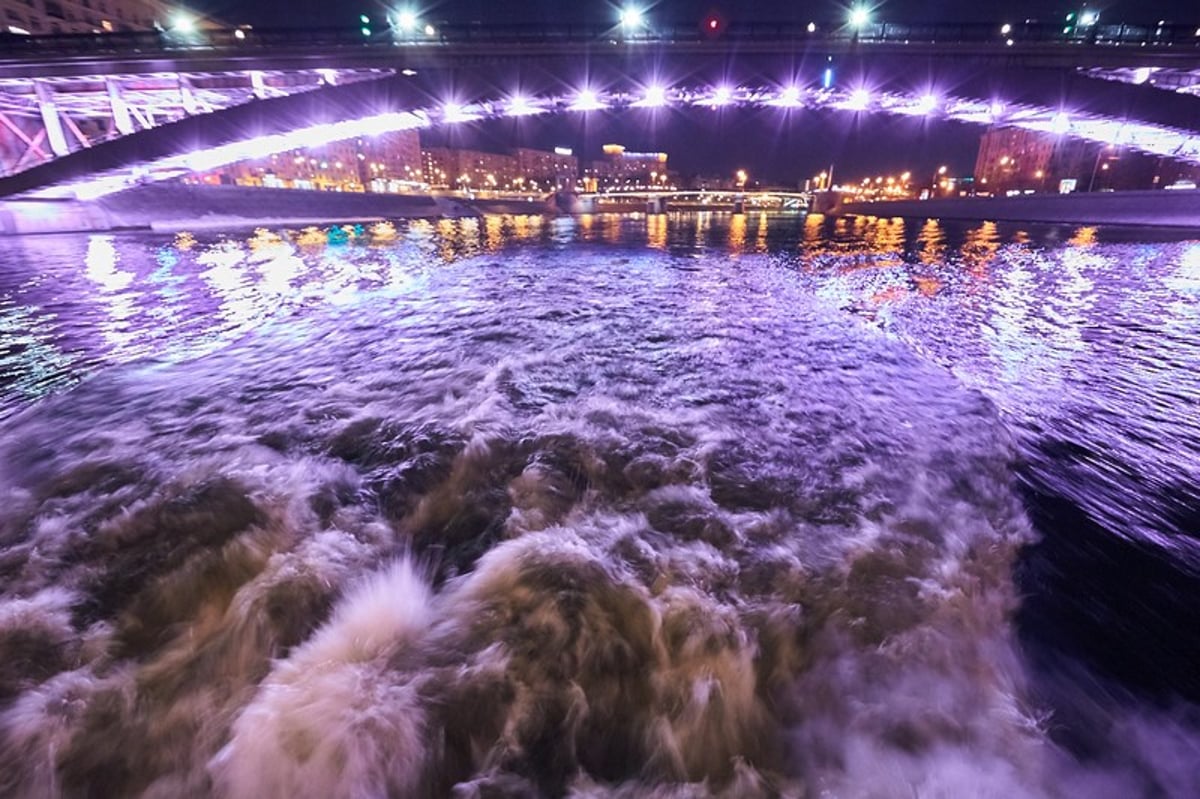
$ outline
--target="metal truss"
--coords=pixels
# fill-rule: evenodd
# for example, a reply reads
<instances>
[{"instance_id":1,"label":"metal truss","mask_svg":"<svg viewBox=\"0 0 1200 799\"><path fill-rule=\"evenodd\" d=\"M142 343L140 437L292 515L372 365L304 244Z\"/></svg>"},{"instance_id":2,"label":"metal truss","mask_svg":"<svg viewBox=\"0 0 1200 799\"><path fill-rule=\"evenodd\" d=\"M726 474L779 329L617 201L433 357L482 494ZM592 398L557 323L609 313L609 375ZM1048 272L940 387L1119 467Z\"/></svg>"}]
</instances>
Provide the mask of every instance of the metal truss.
<instances>
[{"instance_id":1,"label":"metal truss","mask_svg":"<svg viewBox=\"0 0 1200 799\"><path fill-rule=\"evenodd\" d=\"M1096 68L1083 70L1083 74L1094 78L1138 85L1146 84L1165 90L1196 96L1200 96L1200 69L1189 69L1154 67Z\"/></svg>"},{"instance_id":2,"label":"metal truss","mask_svg":"<svg viewBox=\"0 0 1200 799\"><path fill-rule=\"evenodd\" d=\"M51 159L114 138L149 129L190 116L217 111L259 99L277 97L313 90L323 86L375 79L392 74L390 69L308 69L300 70L249 70L210 72L157 72L34 78L0 78L0 175L11 175Z\"/></svg>"}]
</instances>

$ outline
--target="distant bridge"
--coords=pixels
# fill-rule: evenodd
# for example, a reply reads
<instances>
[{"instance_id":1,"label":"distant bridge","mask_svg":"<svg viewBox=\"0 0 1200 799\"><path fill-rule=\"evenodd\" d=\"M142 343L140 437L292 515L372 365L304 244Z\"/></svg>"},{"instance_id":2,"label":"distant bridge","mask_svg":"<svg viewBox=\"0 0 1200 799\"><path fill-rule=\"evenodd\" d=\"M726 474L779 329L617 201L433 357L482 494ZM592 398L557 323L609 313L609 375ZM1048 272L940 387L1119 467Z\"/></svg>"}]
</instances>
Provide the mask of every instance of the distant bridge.
<instances>
[{"instance_id":1,"label":"distant bridge","mask_svg":"<svg viewBox=\"0 0 1200 799\"><path fill-rule=\"evenodd\" d=\"M770 25L731 23L712 37L695 26L657 26L632 33L595 26L439 26L434 33L397 38L390 31L365 37L357 30L207 31L186 37L162 32L4 38L0 43L0 140L9 142L0 155L0 195L37 191L49 194L97 195L139 182L166 179L248 158L374 133L495 117L656 107L775 107L785 114L811 108L906 115L990 125L1002 124L1116 144L1177 159L1200 161L1200 98L1155 91L1155 85L1186 93L1200 82L1200 25L1092 26L1082 31L1037 24L991 25ZM1110 114L1073 110L1038 96L1004 99L968 88L955 95L896 84L894 64L914 60L1058 70L1115 111ZM652 68L671 63L705 64L708 75L686 85L654 82ZM1030 94L1044 82L1024 73L1011 79L1013 95ZM538 84L528 96L497 93L496 80L516 86ZM862 78L874 63L893 78L875 85ZM583 64L585 84L568 87Z\"/></svg>"},{"instance_id":2,"label":"distant bridge","mask_svg":"<svg viewBox=\"0 0 1200 799\"><path fill-rule=\"evenodd\" d=\"M783 190L757 189L727 190L723 189L701 190L665 189L582 193L559 197L560 210L575 213L592 213L617 210L643 209L650 213L660 213L672 210L703 210L745 212L756 211L807 211L811 202L811 194Z\"/></svg>"}]
</instances>

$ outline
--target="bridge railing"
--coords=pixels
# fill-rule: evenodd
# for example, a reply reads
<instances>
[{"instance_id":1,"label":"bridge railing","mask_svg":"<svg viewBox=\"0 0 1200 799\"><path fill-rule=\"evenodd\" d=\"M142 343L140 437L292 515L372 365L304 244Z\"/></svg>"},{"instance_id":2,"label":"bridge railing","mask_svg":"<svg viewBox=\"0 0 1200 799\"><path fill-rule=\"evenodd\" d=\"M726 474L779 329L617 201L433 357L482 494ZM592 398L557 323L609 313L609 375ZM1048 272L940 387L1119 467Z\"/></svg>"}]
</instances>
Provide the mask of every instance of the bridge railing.
<instances>
[{"instance_id":1,"label":"bridge railing","mask_svg":"<svg viewBox=\"0 0 1200 799\"><path fill-rule=\"evenodd\" d=\"M388 29L365 37L358 28L303 28L206 30L184 35L168 31L150 31L40 36L0 34L0 60L94 55L101 56L149 53L201 51L234 52L263 49L310 48L378 48L486 44L498 45L555 44L587 45L617 42L640 44L702 43L708 41L810 45L849 43L880 44L972 44L1004 46L1009 42L1053 46L1074 45L1160 47L1200 49L1200 25L1170 24L1151 26L1112 24L1072 27L1054 23L1023 22L1007 26L996 24L909 24L882 22L851 28L840 24L816 25L811 31L808 24L733 20L714 34L695 24L666 24L627 34L616 28L596 25L461 24L448 22L435 27L434 35L400 35Z\"/></svg>"}]
</instances>

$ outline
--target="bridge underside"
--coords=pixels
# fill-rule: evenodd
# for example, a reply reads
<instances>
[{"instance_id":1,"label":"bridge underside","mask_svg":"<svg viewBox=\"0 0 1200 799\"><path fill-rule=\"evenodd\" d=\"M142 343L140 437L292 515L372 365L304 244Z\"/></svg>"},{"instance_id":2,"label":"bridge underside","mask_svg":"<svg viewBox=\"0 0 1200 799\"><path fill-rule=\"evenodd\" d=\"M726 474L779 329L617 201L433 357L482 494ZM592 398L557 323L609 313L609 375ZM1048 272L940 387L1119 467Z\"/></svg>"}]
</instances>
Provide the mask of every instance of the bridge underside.
<instances>
[{"instance_id":1,"label":"bridge underside","mask_svg":"<svg viewBox=\"0 0 1200 799\"><path fill-rule=\"evenodd\" d=\"M621 110L634 113L657 106L701 108L763 107L784 115L824 110L849 114L879 113L982 125L1007 125L1116 145L1185 161L1200 162L1200 134L1172 122L1200 120L1200 98L1066 73L1016 69L979 73L947 72L940 60L915 69L911 59L894 62L862 55L831 61L800 50L787 57L728 53L719 58L676 64L662 51L635 49L584 58L530 57L524 61L419 69L332 70L319 66L293 73L156 73L118 81L96 76L63 79L51 87L34 80L0 100L0 125L22 131L13 118L40 119L48 132L59 117L71 137L59 130L57 147L48 143L53 134L26 134L18 171L0 179L0 196L92 197L144 182L175 178L243 160L384 132L502 117ZM90 136L73 118L102 114L101 135ZM826 89L823 72L833 64L838 75ZM1120 114L1101 114L1087 108L1119 109Z\"/></svg>"},{"instance_id":2,"label":"bridge underside","mask_svg":"<svg viewBox=\"0 0 1200 799\"><path fill-rule=\"evenodd\" d=\"M78 150L197 115L220 111L240 104L313 90L328 85L351 83L391 74L390 70L346 70L323 69L292 71L229 70L216 72L156 72L69 76L55 75L40 78L0 77L0 175L11 175Z\"/></svg>"}]
</instances>

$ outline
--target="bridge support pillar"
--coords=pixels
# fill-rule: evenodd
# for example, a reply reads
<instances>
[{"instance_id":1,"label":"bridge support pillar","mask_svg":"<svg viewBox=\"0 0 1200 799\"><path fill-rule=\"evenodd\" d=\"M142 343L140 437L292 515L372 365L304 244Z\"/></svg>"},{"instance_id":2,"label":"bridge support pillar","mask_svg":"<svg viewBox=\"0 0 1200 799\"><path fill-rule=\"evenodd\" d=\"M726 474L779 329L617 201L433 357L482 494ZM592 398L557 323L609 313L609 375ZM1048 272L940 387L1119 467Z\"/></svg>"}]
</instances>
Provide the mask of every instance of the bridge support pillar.
<instances>
[{"instance_id":1,"label":"bridge support pillar","mask_svg":"<svg viewBox=\"0 0 1200 799\"><path fill-rule=\"evenodd\" d=\"M44 83L40 81L35 81L34 86L44 127L51 150L58 156L66 156L70 151L56 105L53 98L53 91Z\"/></svg>"},{"instance_id":2,"label":"bridge support pillar","mask_svg":"<svg viewBox=\"0 0 1200 799\"><path fill-rule=\"evenodd\" d=\"M576 215L593 213L595 207L594 198L590 196L583 197L572 192L559 192L554 195L554 204L560 213Z\"/></svg>"},{"instance_id":3,"label":"bridge support pillar","mask_svg":"<svg viewBox=\"0 0 1200 799\"><path fill-rule=\"evenodd\" d=\"M657 197L647 199L646 210L646 214L661 214L666 212L666 202L665 198Z\"/></svg>"}]
</instances>

